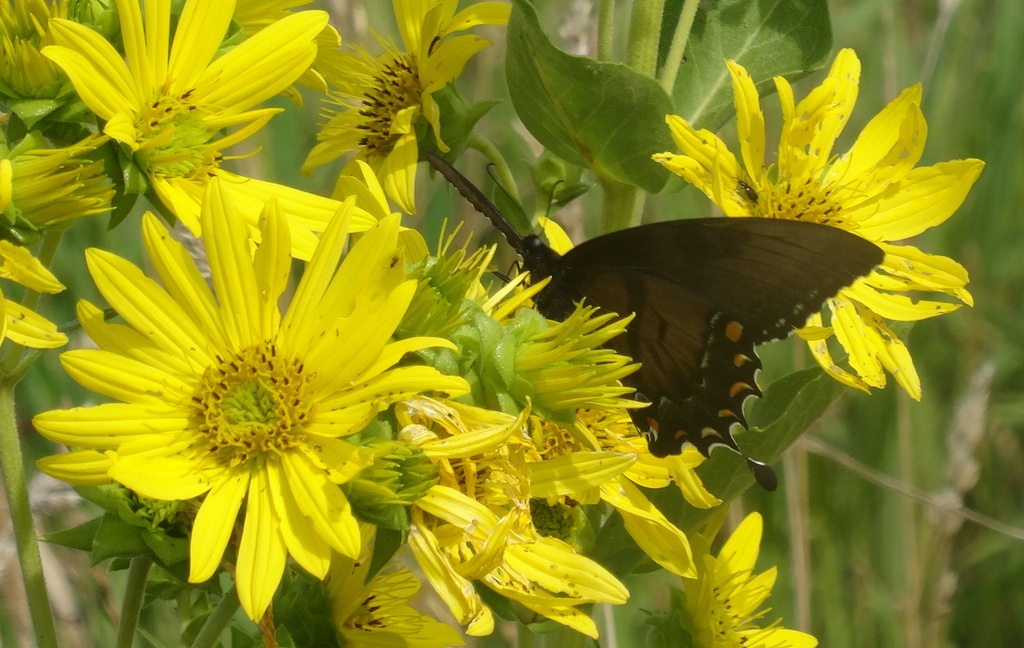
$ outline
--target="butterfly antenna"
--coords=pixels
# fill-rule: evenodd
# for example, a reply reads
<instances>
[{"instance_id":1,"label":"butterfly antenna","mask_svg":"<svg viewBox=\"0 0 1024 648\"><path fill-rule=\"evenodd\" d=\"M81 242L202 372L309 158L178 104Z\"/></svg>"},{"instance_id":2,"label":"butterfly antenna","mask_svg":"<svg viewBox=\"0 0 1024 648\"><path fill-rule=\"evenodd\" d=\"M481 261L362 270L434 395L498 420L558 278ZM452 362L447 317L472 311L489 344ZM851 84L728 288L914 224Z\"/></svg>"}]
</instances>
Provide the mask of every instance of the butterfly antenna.
<instances>
[{"instance_id":1,"label":"butterfly antenna","mask_svg":"<svg viewBox=\"0 0 1024 648\"><path fill-rule=\"evenodd\" d=\"M753 474L758 484L765 490L770 492L776 490L778 486L778 480L777 475L773 468L764 463L745 456L746 463Z\"/></svg>"},{"instance_id":2,"label":"butterfly antenna","mask_svg":"<svg viewBox=\"0 0 1024 648\"><path fill-rule=\"evenodd\" d=\"M551 209L555 202L555 194L557 189L560 184L564 184L566 182L560 179L553 184L549 193L549 199L547 202L547 206L545 214L546 217L550 218Z\"/></svg>"},{"instance_id":3,"label":"butterfly antenna","mask_svg":"<svg viewBox=\"0 0 1024 648\"><path fill-rule=\"evenodd\" d=\"M523 249L523 237L508 223L494 204L474 185L445 159L431 152L425 152L425 157L432 167L437 171L480 213L488 218L495 227L499 229L512 246L518 251Z\"/></svg>"}]
</instances>

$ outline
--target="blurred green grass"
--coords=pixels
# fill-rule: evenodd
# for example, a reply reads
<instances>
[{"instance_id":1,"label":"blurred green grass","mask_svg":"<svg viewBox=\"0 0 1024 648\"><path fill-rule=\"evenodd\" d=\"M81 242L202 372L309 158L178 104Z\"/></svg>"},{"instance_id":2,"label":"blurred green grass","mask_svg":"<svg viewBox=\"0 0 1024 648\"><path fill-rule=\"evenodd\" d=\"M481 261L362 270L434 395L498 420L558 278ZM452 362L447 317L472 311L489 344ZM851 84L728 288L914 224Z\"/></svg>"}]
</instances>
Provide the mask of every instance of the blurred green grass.
<instances>
[{"instance_id":1,"label":"blurred green grass","mask_svg":"<svg viewBox=\"0 0 1024 648\"><path fill-rule=\"evenodd\" d=\"M851 391L811 434L873 469L899 478L932 493L947 486L946 436L958 401L966 392L972 374L987 361L996 367L976 458L980 465L979 483L966 495L965 506L1013 526L1024 527L1024 264L1024 157L1021 153L1024 104L1020 81L1024 52L1024 3L1019 1L838 0L831 2L836 48L853 47L864 64L857 107L837 150L846 149L862 126L904 87L925 79L924 111L930 130L923 164L974 156L988 165L963 206L948 222L912 241L927 252L951 256L969 268L976 306L915 326L908 340L922 380L925 395L919 404L897 394L894 386L870 396ZM868 481L820 455L808 454L806 490L795 494L810 513L805 535L790 529L786 493L750 493L742 506L761 511L767 520L760 569L778 564L779 576L767 621L782 616L786 626L796 626L795 592L804 591L810 602L810 630L828 647L899 646L1019 647L1024 643L1024 543L969 522L949 537L940 531L931 509L890 488ZM328 192L337 166L320 170L312 179L301 177L297 169L315 139L319 102L308 94L305 107L278 116L260 136L261 155L241 162L247 172L315 191ZM82 249L94 244L141 261L137 217L109 233L102 218L76 226L64 240L56 272L70 289L52 302L56 322L72 320L74 304L66 296L97 298L82 261ZM18 388L21 421L46 408L84 403L88 395L62 374L55 354L47 354ZM478 127L505 155L524 189L533 154L513 124L512 106L505 100ZM499 45L477 57L457 84L473 99L506 98ZM433 243L441 217L452 217L456 200L421 170L419 205L427 206L426 238ZM690 188L649 200L648 219L708 213L707 201ZM641 645L643 609L658 609L657 593L635 599L615 612L619 646ZM356 3L376 31L390 34L389 3ZM809 548L810 580L794 578L790 546L805 542ZM762 353L772 367L792 366L792 341ZM358 20L335 21L347 42L371 41ZM461 204L458 211L481 241L497 238ZM565 16L567 1L543 5L551 26ZM27 434L31 453L39 456L52 450L35 435ZM796 85L799 97L821 79L818 72ZM638 593L652 584L637 576L629 585ZM763 107L777 118L777 101L769 96ZM593 196L582 201L578 217L591 212ZM497 634L479 645L506 645Z\"/></svg>"}]
</instances>

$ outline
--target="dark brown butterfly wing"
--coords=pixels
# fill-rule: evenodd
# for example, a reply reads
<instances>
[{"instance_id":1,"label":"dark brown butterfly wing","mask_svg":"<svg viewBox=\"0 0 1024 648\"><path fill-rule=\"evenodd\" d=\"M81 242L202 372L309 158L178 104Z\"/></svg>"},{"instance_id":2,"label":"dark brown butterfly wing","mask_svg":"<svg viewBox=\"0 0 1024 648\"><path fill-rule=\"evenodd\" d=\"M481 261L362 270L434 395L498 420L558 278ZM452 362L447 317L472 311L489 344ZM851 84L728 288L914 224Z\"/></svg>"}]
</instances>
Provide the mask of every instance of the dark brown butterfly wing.
<instances>
[{"instance_id":1,"label":"dark brown butterfly wing","mask_svg":"<svg viewBox=\"0 0 1024 648\"><path fill-rule=\"evenodd\" d=\"M747 425L741 408L747 397L762 395L754 377L761 366L754 345L787 336L842 288L870 272L884 258L881 249L856 235L828 226L805 222L748 218L724 218L671 221L614 232L586 241L561 257L535 235L520 236L481 192L444 160L428 153L427 158L477 210L488 217L520 255L534 280L551 277L550 283L536 298L537 309L551 319L565 319L581 299L610 312L636 314L625 335L613 339L609 345L643 364L629 380L639 395L651 401L651 406L634 412L634 420L647 437L653 455L678 454L687 442L707 456L712 446L723 445L742 454L731 434L732 424ZM771 491L777 483L772 468L744 456L760 484Z\"/></svg>"},{"instance_id":2,"label":"dark brown butterfly wing","mask_svg":"<svg viewBox=\"0 0 1024 648\"><path fill-rule=\"evenodd\" d=\"M748 218L673 221L623 230L589 240L564 255L546 291L538 297L538 302L586 299L590 304L619 313L637 313L626 334L612 340L609 345L643 363L633 380L636 390L653 403L639 414L638 427L646 428L650 449L657 456L680 453L684 443L691 443L706 455L716 444L740 451L730 431L733 424L747 425L741 408L746 397L762 395L754 377L761 366L753 346L785 336L798 327L830 297L881 262L883 254L877 246L845 231L813 223ZM775 482L771 468L750 461L759 482L770 489Z\"/></svg>"}]
</instances>

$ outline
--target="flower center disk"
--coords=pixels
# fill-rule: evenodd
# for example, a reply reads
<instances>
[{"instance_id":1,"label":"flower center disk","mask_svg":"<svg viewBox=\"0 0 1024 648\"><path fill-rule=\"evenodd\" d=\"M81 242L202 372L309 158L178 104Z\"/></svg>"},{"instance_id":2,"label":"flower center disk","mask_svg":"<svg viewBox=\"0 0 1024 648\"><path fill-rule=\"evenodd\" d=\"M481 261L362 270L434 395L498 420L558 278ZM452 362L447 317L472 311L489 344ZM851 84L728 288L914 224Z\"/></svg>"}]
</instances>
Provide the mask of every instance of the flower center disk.
<instances>
[{"instance_id":1,"label":"flower center disk","mask_svg":"<svg viewBox=\"0 0 1024 648\"><path fill-rule=\"evenodd\" d=\"M238 351L233 357L221 359L204 373L193 401L195 416L200 420L199 433L207 438L207 449L220 463L232 467L282 453L303 443L305 439L304 427L313 415L313 409L305 394L313 375L303 371L302 361L280 357L273 343L265 342Z\"/></svg>"}]
</instances>

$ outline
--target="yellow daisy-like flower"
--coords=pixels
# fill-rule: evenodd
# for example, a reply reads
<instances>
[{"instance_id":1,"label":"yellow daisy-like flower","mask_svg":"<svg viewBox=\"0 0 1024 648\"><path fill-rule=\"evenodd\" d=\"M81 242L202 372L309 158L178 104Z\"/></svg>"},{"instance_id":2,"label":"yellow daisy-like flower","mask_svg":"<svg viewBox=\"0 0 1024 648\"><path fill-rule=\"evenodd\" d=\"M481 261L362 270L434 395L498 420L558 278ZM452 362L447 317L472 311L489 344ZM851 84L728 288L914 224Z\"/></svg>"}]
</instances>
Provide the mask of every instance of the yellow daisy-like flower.
<instances>
[{"instance_id":1,"label":"yellow daisy-like flower","mask_svg":"<svg viewBox=\"0 0 1024 648\"><path fill-rule=\"evenodd\" d=\"M385 53L375 56L360 48L352 52L334 51L323 56L322 71L334 88L330 98L339 111L328 111L328 121L318 135L318 142L305 161L304 171L323 165L350 151L355 151L373 167L390 198L408 213L415 213L415 171L419 153L415 130L416 121L422 115L432 127L438 147L445 152L448 148L441 139L439 106L432 95L456 78L473 55L491 44L475 35L449 36L482 24L507 24L511 5L499 2L478 2L456 13L457 0L393 0L394 11L405 50L390 42L380 40Z\"/></svg>"},{"instance_id":2,"label":"yellow daisy-like flower","mask_svg":"<svg viewBox=\"0 0 1024 648\"><path fill-rule=\"evenodd\" d=\"M48 4L42 0L15 0L0 3L0 98L7 102L15 102L21 99L56 99L63 89L61 81L65 78L60 69L40 53L40 48L50 43L48 23L51 18L64 18L68 15L66 2L53 2Z\"/></svg>"},{"instance_id":3,"label":"yellow daisy-like flower","mask_svg":"<svg viewBox=\"0 0 1024 648\"><path fill-rule=\"evenodd\" d=\"M453 628L417 611L407 603L421 589L421 583L409 569L394 567L384 569L367 582L373 545L368 541L358 559L335 555L325 583L330 602L332 622L344 646L354 648L376 648L382 646L402 646L408 648L444 648L465 643L460 633ZM374 530L368 525L361 525L365 536L372 539Z\"/></svg>"},{"instance_id":4,"label":"yellow daisy-like flower","mask_svg":"<svg viewBox=\"0 0 1024 648\"><path fill-rule=\"evenodd\" d=\"M775 80L782 108L783 124L776 163L767 165L764 120L754 82L743 67L730 61L742 164L713 132L695 129L677 115L666 118L681 154L661 153L653 158L703 191L728 216L747 216L814 221L847 230L876 243L885 253L884 261L872 272L826 302L831 321L826 327L820 314L813 315L801 332L821 366L839 381L862 390L885 386L887 370L913 398L920 399L920 382L908 350L884 320L916 321L956 310L962 304L918 297L923 292L940 292L971 306L967 270L950 258L923 253L913 246L896 244L943 222L960 206L984 166L976 159L956 160L918 168L928 131L920 107L922 92L919 84L907 89L869 122L847 153L833 154L835 143L852 112L858 89L861 64L852 50L844 49L838 54L825 81L797 105L790 84L778 76ZM831 357L826 341L833 336L847 352L852 373L837 364Z\"/></svg>"},{"instance_id":5,"label":"yellow daisy-like flower","mask_svg":"<svg viewBox=\"0 0 1024 648\"><path fill-rule=\"evenodd\" d=\"M692 552L686 534L671 523L646 497L637 484L650 488L665 488L674 480L690 504L699 508L709 508L722 502L706 490L694 470L705 458L691 446L682 455L659 459L650 455L645 440L637 434L627 412L623 409L607 411L589 409L577 411L574 424L568 426L531 416L530 434L535 451L528 453L531 490L535 517L542 500L546 507L566 515L582 504L592 504L601 499L616 509L622 516L625 528L640 548L653 560L666 569L680 576L691 577L695 576ZM601 460L607 473L604 480L595 479L595 469L580 471L585 458L592 463ZM630 458L625 466L617 466L614 457Z\"/></svg>"},{"instance_id":6,"label":"yellow daisy-like flower","mask_svg":"<svg viewBox=\"0 0 1024 648\"><path fill-rule=\"evenodd\" d=\"M327 23L326 12L308 11L293 14L269 26L221 56L214 58L233 17L234 1L186 0L171 43L171 0L126 0L116 0L127 62L112 45L88 27L65 20L49 21L56 45L44 48L43 54L65 70L85 104L104 122L103 133L123 144L161 202L194 233L199 233L199 210L205 186L213 176L223 179L221 192L226 192L248 218L255 218L266 201L275 197L292 230L292 245L296 255L307 259L316 245L315 232L322 231L339 206L336 201L275 184L237 176L222 169L223 151L255 133L281 109L252 107L288 88L311 64L317 53L315 40ZM373 226L377 221L359 209L350 227L358 231ZM250 230L255 234L256 222L249 220Z\"/></svg>"},{"instance_id":7,"label":"yellow daisy-like flower","mask_svg":"<svg viewBox=\"0 0 1024 648\"><path fill-rule=\"evenodd\" d=\"M113 185L103 173L103 162L86 158L100 139L93 136L72 146L59 148L43 148L41 138L32 134L17 145L7 158L0 159L0 183L7 185L0 187L0 209L12 235L32 243L39 229L61 225L78 218L103 213L110 210L110 201L114 194ZM0 156L4 149L0 145Z\"/></svg>"},{"instance_id":8,"label":"yellow daisy-like flower","mask_svg":"<svg viewBox=\"0 0 1024 648\"><path fill-rule=\"evenodd\" d=\"M234 16L244 32L250 36L275 23L289 16L293 9L310 4L313 0L236 0ZM329 90L326 81L318 71L316 62L297 79L298 84L324 94ZM333 26L326 24L316 39L319 57L323 52L339 46L341 42L340 36ZM289 88L282 92L298 105L302 106L302 95L294 88Z\"/></svg>"},{"instance_id":9,"label":"yellow daisy-like flower","mask_svg":"<svg viewBox=\"0 0 1024 648\"><path fill-rule=\"evenodd\" d=\"M752 513L734 531L717 556L705 555L699 560L696 579L684 579L685 608L693 635L693 645L701 648L814 648L818 643L814 637L805 633L780 627L777 622L763 628L756 625L768 611L759 609L770 594L777 577L777 571L775 567L754 576L753 572L759 552L763 523L760 514Z\"/></svg>"},{"instance_id":10,"label":"yellow daisy-like flower","mask_svg":"<svg viewBox=\"0 0 1024 648\"><path fill-rule=\"evenodd\" d=\"M68 343L66 335L58 331L56 325L35 312L12 300L5 299L0 292L0 342L8 339L19 345L35 348L56 348ZM14 281L36 292L57 293L66 288L25 248L6 240L0 240L0 278ZM3 204L3 160L0 160L0 208Z\"/></svg>"},{"instance_id":11,"label":"yellow daisy-like flower","mask_svg":"<svg viewBox=\"0 0 1024 648\"><path fill-rule=\"evenodd\" d=\"M539 534L530 517L531 477L525 461L523 429L529 410L516 417L479 408L416 398L395 409L403 428L400 438L421 447L440 467L439 481L413 506L409 544L425 575L460 623L467 625L467 633L478 637L493 632L494 618L471 584L474 579L538 616L552 619L594 639L599 635L592 619L576 608L589 603L624 603L629 595L625 587L599 564L577 553L568 543ZM633 458L584 453L572 468L579 486L592 488L633 462Z\"/></svg>"},{"instance_id":12,"label":"yellow daisy-like flower","mask_svg":"<svg viewBox=\"0 0 1024 648\"><path fill-rule=\"evenodd\" d=\"M259 219L262 242L253 255L242 216L214 180L203 203L201 218L212 277L212 291L189 255L151 213L144 217L143 228L147 250L165 289L120 257L97 249L88 250L87 261L99 291L129 325L107 324L100 309L84 301L79 304L79 320L100 349L71 351L62 355L63 366L76 381L119 402L43 413L35 418L36 428L49 439L83 449L42 459L38 465L51 475L76 484L119 483L142 496L162 500L201 500L191 535L190 581L202 582L216 573L228 542L238 541L235 575L242 607L253 620L262 617L279 583L288 555L318 579L327 574L332 551L357 557L361 549L360 531L340 486L357 476L374 458L342 438L357 433L391 403L430 390L456 395L469 391L465 381L422 365L397 366L407 353L428 347L454 347L444 339L419 337L389 342L415 291L415 281L406 278L397 218L389 218L362 236L338 266L354 216L350 199L329 225L284 315L277 304L288 285L291 243L284 215L270 202ZM237 518L245 502L244 524Z\"/></svg>"}]
</instances>

